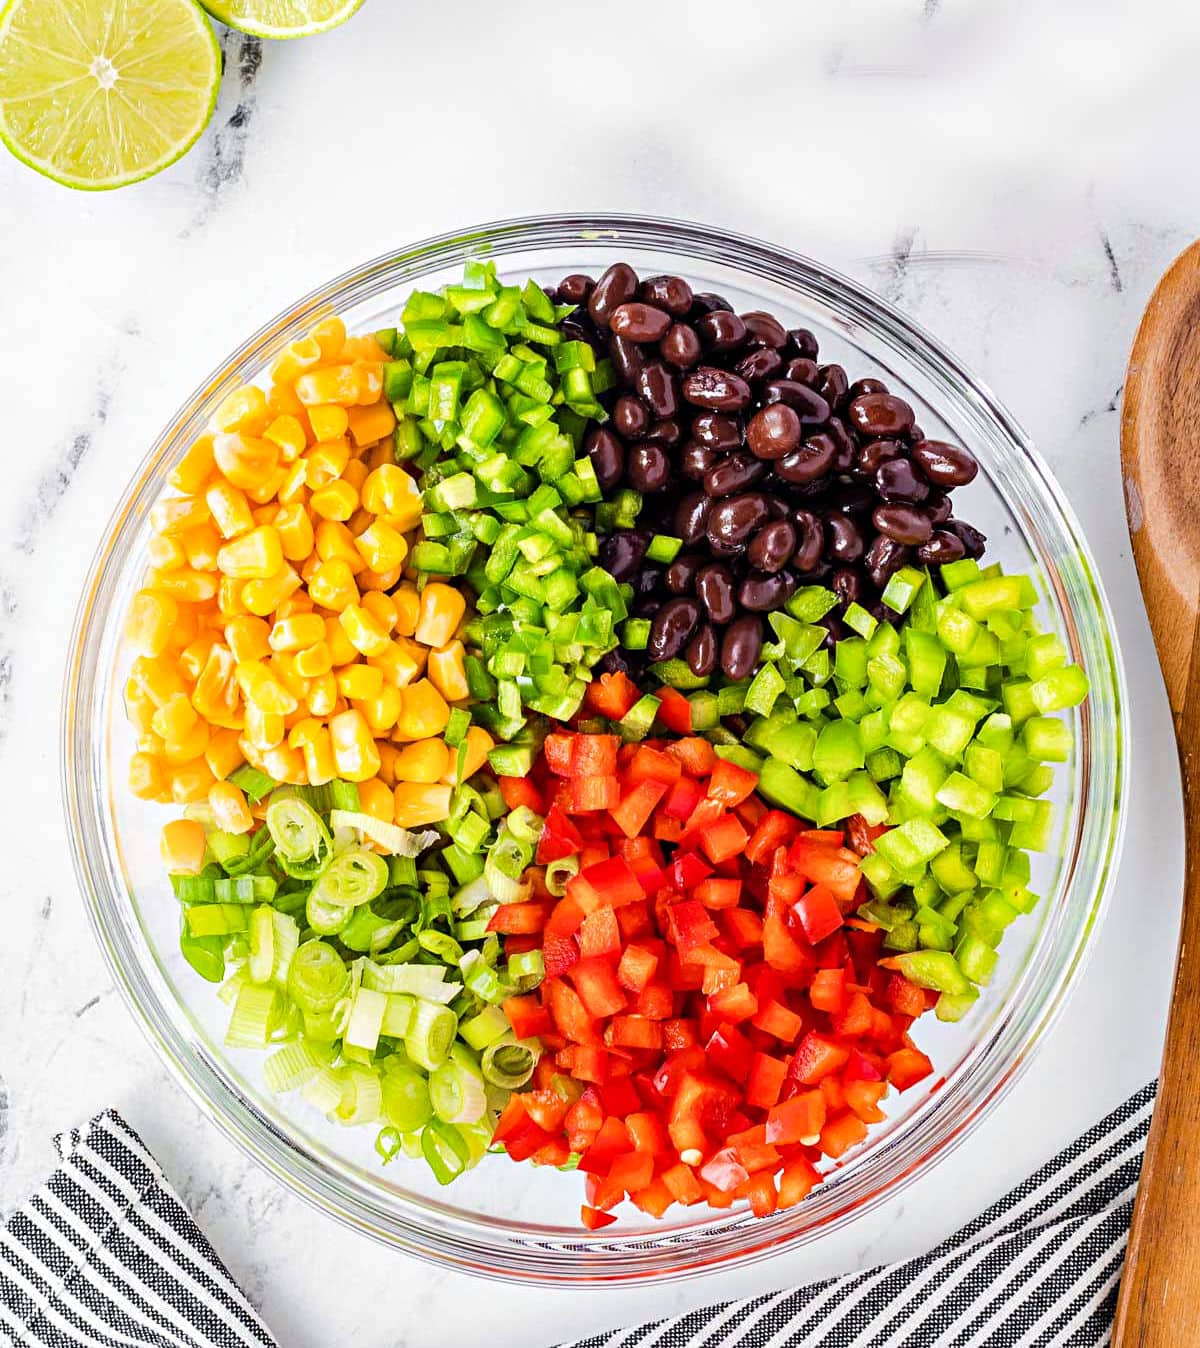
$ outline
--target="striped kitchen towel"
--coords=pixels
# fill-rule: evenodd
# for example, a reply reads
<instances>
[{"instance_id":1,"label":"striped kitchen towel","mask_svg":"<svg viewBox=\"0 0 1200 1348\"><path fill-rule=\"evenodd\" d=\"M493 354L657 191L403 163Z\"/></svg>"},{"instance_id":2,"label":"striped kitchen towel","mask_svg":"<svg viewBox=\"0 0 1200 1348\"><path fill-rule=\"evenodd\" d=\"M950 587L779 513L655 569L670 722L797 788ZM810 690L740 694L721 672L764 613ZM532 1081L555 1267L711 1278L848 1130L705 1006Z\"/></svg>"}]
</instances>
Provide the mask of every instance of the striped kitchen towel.
<instances>
[{"instance_id":1,"label":"striped kitchen towel","mask_svg":"<svg viewBox=\"0 0 1200 1348\"><path fill-rule=\"evenodd\" d=\"M1155 1083L1150 1083L1007 1195L928 1254L798 1288L698 1309L677 1317L577 1341L568 1348L847 1348L1089 1348L1109 1341L1132 1206L1155 1096Z\"/></svg>"},{"instance_id":2,"label":"striped kitchen towel","mask_svg":"<svg viewBox=\"0 0 1200 1348\"><path fill-rule=\"evenodd\" d=\"M276 1343L135 1132L111 1109L93 1118L85 1131L74 1130L54 1138L63 1163L0 1230L0 1343L18 1348L273 1348Z\"/></svg>"}]
</instances>

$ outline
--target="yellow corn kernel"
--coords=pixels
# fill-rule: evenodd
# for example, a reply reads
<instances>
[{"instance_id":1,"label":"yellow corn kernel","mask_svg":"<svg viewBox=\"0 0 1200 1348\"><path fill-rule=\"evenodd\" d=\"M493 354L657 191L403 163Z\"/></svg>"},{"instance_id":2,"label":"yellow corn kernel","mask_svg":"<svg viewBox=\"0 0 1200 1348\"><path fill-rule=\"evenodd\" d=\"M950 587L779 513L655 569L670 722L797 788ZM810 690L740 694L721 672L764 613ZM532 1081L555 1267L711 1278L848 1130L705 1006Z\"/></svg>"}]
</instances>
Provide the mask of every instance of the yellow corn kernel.
<instances>
[{"instance_id":1,"label":"yellow corn kernel","mask_svg":"<svg viewBox=\"0 0 1200 1348\"><path fill-rule=\"evenodd\" d=\"M370 698L378 694L384 686L383 672L372 666L360 663L346 666L336 671L335 678L340 695L348 700L360 700Z\"/></svg>"},{"instance_id":2,"label":"yellow corn kernel","mask_svg":"<svg viewBox=\"0 0 1200 1348\"><path fill-rule=\"evenodd\" d=\"M277 606L274 615L276 621L289 617L312 613L315 607L311 599L305 591L298 591L288 597Z\"/></svg>"},{"instance_id":3,"label":"yellow corn kernel","mask_svg":"<svg viewBox=\"0 0 1200 1348\"><path fill-rule=\"evenodd\" d=\"M297 613L279 619L269 631L269 648L276 652L295 652L324 640L325 622L320 616L313 613Z\"/></svg>"},{"instance_id":4,"label":"yellow corn kernel","mask_svg":"<svg viewBox=\"0 0 1200 1348\"><path fill-rule=\"evenodd\" d=\"M264 619L249 615L241 615L231 620L223 629L226 642L239 662L264 660L271 650L269 639L271 628Z\"/></svg>"},{"instance_id":5,"label":"yellow corn kernel","mask_svg":"<svg viewBox=\"0 0 1200 1348\"><path fill-rule=\"evenodd\" d=\"M237 679L247 704L255 706L264 713L286 716L297 709L298 701L279 680L271 668L261 661L253 660L240 663L237 669Z\"/></svg>"},{"instance_id":6,"label":"yellow corn kernel","mask_svg":"<svg viewBox=\"0 0 1200 1348\"><path fill-rule=\"evenodd\" d=\"M248 499L260 505L275 502L283 484L290 477L292 470L288 465L280 465L271 473L262 479L260 483L245 489Z\"/></svg>"},{"instance_id":7,"label":"yellow corn kernel","mask_svg":"<svg viewBox=\"0 0 1200 1348\"><path fill-rule=\"evenodd\" d=\"M420 643L436 649L444 647L451 641L465 613L466 605L465 599L459 590L449 585L437 581L427 584L420 596L420 606L415 638Z\"/></svg>"},{"instance_id":8,"label":"yellow corn kernel","mask_svg":"<svg viewBox=\"0 0 1200 1348\"><path fill-rule=\"evenodd\" d=\"M327 362L338 358L342 353L347 340L347 333L343 320L336 315L332 315L318 322L310 331L308 335L311 340L316 342L320 351L321 359Z\"/></svg>"},{"instance_id":9,"label":"yellow corn kernel","mask_svg":"<svg viewBox=\"0 0 1200 1348\"><path fill-rule=\"evenodd\" d=\"M408 554L408 545L405 537L383 521L377 519L355 538L355 546L365 565L375 571L384 572L402 565Z\"/></svg>"},{"instance_id":10,"label":"yellow corn kernel","mask_svg":"<svg viewBox=\"0 0 1200 1348\"><path fill-rule=\"evenodd\" d=\"M362 607L369 612L386 631L390 633L395 626L397 617L396 606L388 595L380 592L372 592L363 596Z\"/></svg>"},{"instance_id":11,"label":"yellow corn kernel","mask_svg":"<svg viewBox=\"0 0 1200 1348\"><path fill-rule=\"evenodd\" d=\"M273 527L278 537L283 557L290 562L304 561L314 549L314 535L312 523L303 505L299 503L292 503L283 506L276 512Z\"/></svg>"},{"instance_id":12,"label":"yellow corn kernel","mask_svg":"<svg viewBox=\"0 0 1200 1348\"><path fill-rule=\"evenodd\" d=\"M399 781L394 792L395 810L394 821L398 826L411 829L443 821L449 816L452 791L449 786L438 784L423 784Z\"/></svg>"},{"instance_id":13,"label":"yellow corn kernel","mask_svg":"<svg viewBox=\"0 0 1200 1348\"><path fill-rule=\"evenodd\" d=\"M206 617L213 611L211 605L185 605L178 613L170 631L169 639L170 647L177 651L182 651L199 636L201 617Z\"/></svg>"},{"instance_id":14,"label":"yellow corn kernel","mask_svg":"<svg viewBox=\"0 0 1200 1348\"><path fill-rule=\"evenodd\" d=\"M367 568L356 574L356 580L361 591L371 591L390 592L401 579L402 569L398 566L392 570L385 572L377 572Z\"/></svg>"},{"instance_id":15,"label":"yellow corn kernel","mask_svg":"<svg viewBox=\"0 0 1200 1348\"><path fill-rule=\"evenodd\" d=\"M441 739L431 738L406 745L397 752L394 765L395 776L397 781L427 784L439 783L451 767L452 755L447 745Z\"/></svg>"},{"instance_id":16,"label":"yellow corn kernel","mask_svg":"<svg viewBox=\"0 0 1200 1348\"><path fill-rule=\"evenodd\" d=\"M249 504L243 492L225 480L218 480L209 486L205 494L205 501L222 537L228 539L249 531L255 526Z\"/></svg>"},{"instance_id":17,"label":"yellow corn kernel","mask_svg":"<svg viewBox=\"0 0 1200 1348\"><path fill-rule=\"evenodd\" d=\"M377 739L376 743L381 762L378 775L380 780L390 787L395 786L394 764L397 753L397 747L389 742Z\"/></svg>"},{"instance_id":18,"label":"yellow corn kernel","mask_svg":"<svg viewBox=\"0 0 1200 1348\"><path fill-rule=\"evenodd\" d=\"M370 473L362 488L362 505L373 514L388 516L393 526L405 531L414 527L419 522L423 507L421 493L414 479L402 468L394 464L385 464Z\"/></svg>"},{"instance_id":19,"label":"yellow corn kernel","mask_svg":"<svg viewBox=\"0 0 1200 1348\"><path fill-rule=\"evenodd\" d=\"M361 808L363 812L390 824L393 820L394 802L392 792L386 784L376 776L366 781L360 783L358 788Z\"/></svg>"},{"instance_id":20,"label":"yellow corn kernel","mask_svg":"<svg viewBox=\"0 0 1200 1348\"><path fill-rule=\"evenodd\" d=\"M369 475L369 467L359 458L352 458L343 472L342 479L347 482L355 489L356 493L361 493L361 489ZM358 508L353 518L357 519L359 515L364 515L363 527L370 523L374 517Z\"/></svg>"},{"instance_id":21,"label":"yellow corn kernel","mask_svg":"<svg viewBox=\"0 0 1200 1348\"><path fill-rule=\"evenodd\" d=\"M335 678L331 672L312 678L306 704L311 714L315 716L327 716L332 714L338 700L338 692Z\"/></svg>"},{"instance_id":22,"label":"yellow corn kernel","mask_svg":"<svg viewBox=\"0 0 1200 1348\"><path fill-rule=\"evenodd\" d=\"M178 619L179 605L168 595L144 590L138 592L132 600L125 627L125 635L131 646L141 655L152 658L160 655L169 647L172 628Z\"/></svg>"},{"instance_id":23,"label":"yellow corn kernel","mask_svg":"<svg viewBox=\"0 0 1200 1348\"><path fill-rule=\"evenodd\" d=\"M192 695L192 705L211 724L239 730L243 724L240 689L236 678L237 662L231 651L223 645L214 644L209 651L206 661L196 680Z\"/></svg>"},{"instance_id":24,"label":"yellow corn kernel","mask_svg":"<svg viewBox=\"0 0 1200 1348\"><path fill-rule=\"evenodd\" d=\"M261 753L274 747L283 741L286 733L285 719L283 715L265 712L254 703L247 702L245 706L245 721L243 742L248 743Z\"/></svg>"},{"instance_id":25,"label":"yellow corn kernel","mask_svg":"<svg viewBox=\"0 0 1200 1348\"><path fill-rule=\"evenodd\" d=\"M356 366L358 374L359 392L357 403L361 406L368 406L381 400L383 389L383 359L373 361L359 361Z\"/></svg>"},{"instance_id":26,"label":"yellow corn kernel","mask_svg":"<svg viewBox=\"0 0 1200 1348\"><path fill-rule=\"evenodd\" d=\"M215 525L209 520L190 529L181 537L188 563L194 569L204 571L212 571L217 569L217 558L221 543L221 537Z\"/></svg>"},{"instance_id":27,"label":"yellow corn kernel","mask_svg":"<svg viewBox=\"0 0 1200 1348\"><path fill-rule=\"evenodd\" d=\"M195 496L183 496L160 501L150 509L150 526L156 534L182 534L209 519L210 512L204 498Z\"/></svg>"},{"instance_id":28,"label":"yellow corn kernel","mask_svg":"<svg viewBox=\"0 0 1200 1348\"><path fill-rule=\"evenodd\" d=\"M151 571L147 577L147 587L191 603L203 602L213 598L217 590L217 579L210 573L197 571L187 567L180 567L165 571Z\"/></svg>"},{"instance_id":29,"label":"yellow corn kernel","mask_svg":"<svg viewBox=\"0 0 1200 1348\"><path fill-rule=\"evenodd\" d=\"M169 783L160 761L156 755L144 752L137 752L132 755L129 763L128 783L131 793L139 799L155 801L162 803L170 800L170 792Z\"/></svg>"},{"instance_id":30,"label":"yellow corn kernel","mask_svg":"<svg viewBox=\"0 0 1200 1348\"><path fill-rule=\"evenodd\" d=\"M248 580L244 583L241 592L241 603L247 611L262 617L268 616L285 600L301 587L301 578L290 565L285 564L274 574L268 578Z\"/></svg>"},{"instance_id":31,"label":"yellow corn kernel","mask_svg":"<svg viewBox=\"0 0 1200 1348\"><path fill-rule=\"evenodd\" d=\"M168 763L174 765L187 763L204 756L210 736L210 730L207 722L198 718L194 725L177 739L163 740L162 755Z\"/></svg>"},{"instance_id":32,"label":"yellow corn kernel","mask_svg":"<svg viewBox=\"0 0 1200 1348\"><path fill-rule=\"evenodd\" d=\"M387 354L373 334L360 334L347 337L339 353L343 359L350 359L375 362L382 362L388 359Z\"/></svg>"},{"instance_id":33,"label":"yellow corn kernel","mask_svg":"<svg viewBox=\"0 0 1200 1348\"><path fill-rule=\"evenodd\" d=\"M462 642L456 640L439 649L430 652L427 661L427 671L429 679L446 700L452 702L467 698L469 694L464 662L465 654Z\"/></svg>"},{"instance_id":34,"label":"yellow corn kernel","mask_svg":"<svg viewBox=\"0 0 1200 1348\"><path fill-rule=\"evenodd\" d=\"M163 826L160 841L160 851L161 857L169 872L177 874L198 874L203 867L206 848L206 839L203 827L198 821L189 819L175 819Z\"/></svg>"},{"instance_id":35,"label":"yellow corn kernel","mask_svg":"<svg viewBox=\"0 0 1200 1348\"><path fill-rule=\"evenodd\" d=\"M276 781L292 784L301 784L306 782L304 759L300 751L290 749L285 745L281 744L265 751L261 754L262 770Z\"/></svg>"},{"instance_id":36,"label":"yellow corn kernel","mask_svg":"<svg viewBox=\"0 0 1200 1348\"><path fill-rule=\"evenodd\" d=\"M281 505L299 504L303 505L307 499L307 466L304 460L300 459L288 466L277 491L277 499Z\"/></svg>"},{"instance_id":37,"label":"yellow corn kernel","mask_svg":"<svg viewBox=\"0 0 1200 1348\"><path fill-rule=\"evenodd\" d=\"M338 557L321 562L309 580L309 592L314 603L338 613L358 601L359 593L352 569L346 561Z\"/></svg>"},{"instance_id":38,"label":"yellow corn kernel","mask_svg":"<svg viewBox=\"0 0 1200 1348\"><path fill-rule=\"evenodd\" d=\"M273 384L268 393L268 409L274 417L285 415L301 419L304 415L304 408L296 395L293 387L289 384Z\"/></svg>"},{"instance_id":39,"label":"yellow corn kernel","mask_svg":"<svg viewBox=\"0 0 1200 1348\"><path fill-rule=\"evenodd\" d=\"M221 576L218 587L217 602L219 611L226 619L247 612L242 599L242 588L247 583L227 576Z\"/></svg>"},{"instance_id":40,"label":"yellow corn kernel","mask_svg":"<svg viewBox=\"0 0 1200 1348\"><path fill-rule=\"evenodd\" d=\"M131 679L143 695L147 697L159 708L177 693L185 692L184 683L174 662L165 657L151 659L145 656L139 656L134 660L131 670Z\"/></svg>"},{"instance_id":41,"label":"yellow corn kernel","mask_svg":"<svg viewBox=\"0 0 1200 1348\"><path fill-rule=\"evenodd\" d=\"M210 656L211 651L218 641L211 631L197 632L196 638L179 652L178 663L179 670L186 679L193 682L198 679Z\"/></svg>"},{"instance_id":42,"label":"yellow corn kernel","mask_svg":"<svg viewBox=\"0 0 1200 1348\"><path fill-rule=\"evenodd\" d=\"M273 500L266 504L258 505L252 509L252 517L257 527L273 526L279 511L278 502Z\"/></svg>"},{"instance_id":43,"label":"yellow corn kernel","mask_svg":"<svg viewBox=\"0 0 1200 1348\"><path fill-rule=\"evenodd\" d=\"M126 682L123 694L123 704L127 718L136 733L149 733L153 717L157 709L157 704L145 691L137 680L131 676Z\"/></svg>"},{"instance_id":44,"label":"yellow corn kernel","mask_svg":"<svg viewBox=\"0 0 1200 1348\"><path fill-rule=\"evenodd\" d=\"M260 526L224 544L219 551L217 560L219 569L225 574L241 579L266 579L276 574L284 564L281 541L278 532L271 526Z\"/></svg>"},{"instance_id":45,"label":"yellow corn kernel","mask_svg":"<svg viewBox=\"0 0 1200 1348\"><path fill-rule=\"evenodd\" d=\"M208 799L217 827L227 833L240 834L250 831L254 824L254 819L244 794L235 784L219 780L209 790Z\"/></svg>"},{"instance_id":46,"label":"yellow corn kernel","mask_svg":"<svg viewBox=\"0 0 1200 1348\"><path fill-rule=\"evenodd\" d=\"M196 803L205 800L215 780L204 759L199 758L175 768L171 775L171 796L173 801L178 804Z\"/></svg>"},{"instance_id":47,"label":"yellow corn kernel","mask_svg":"<svg viewBox=\"0 0 1200 1348\"><path fill-rule=\"evenodd\" d=\"M343 437L332 441L317 444L303 456L306 485L315 490L328 485L339 478L349 462L350 448L348 440Z\"/></svg>"},{"instance_id":48,"label":"yellow corn kernel","mask_svg":"<svg viewBox=\"0 0 1200 1348\"><path fill-rule=\"evenodd\" d=\"M371 445L392 433L397 422L392 407L385 399L370 406L357 406L350 409L348 418L350 434L355 444L360 447Z\"/></svg>"},{"instance_id":49,"label":"yellow corn kernel","mask_svg":"<svg viewBox=\"0 0 1200 1348\"><path fill-rule=\"evenodd\" d=\"M374 739L364 717L356 710L350 709L332 717L329 724L333 753L339 776L344 779L360 782L375 776L381 763Z\"/></svg>"},{"instance_id":50,"label":"yellow corn kernel","mask_svg":"<svg viewBox=\"0 0 1200 1348\"><path fill-rule=\"evenodd\" d=\"M322 678L333 669L333 659L327 642L321 640L295 652L294 670L303 678L310 681Z\"/></svg>"},{"instance_id":51,"label":"yellow corn kernel","mask_svg":"<svg viewBox=\"0 0 1200 1348\"><path fill-rule=\"evenodd\" d=\"M279 681L296 699L298 705L306 698L308 690L308 678L298 671L295 666L295 656L287 653L278 653L271 657L268 666Z\"/></svg>"},{"instance_id":52,"label":"yellow corn kernel","mask_svg":"<svg viewBox=\"0 0 1200 1348\"><path fill-rule=\"evenodd\" d=\"M381 654L390 644L388 631L367 609L360 605L350 605L339 614L339 622L350 643L358 653L367 656Z\"/></svg>"},{"instance_id":53,"label":"yellow corn kernel","mask_svg":"<svg viewBox=\"0 0 1200 1348\"><path fill-rule=\"evenodd\" d=\"M294 386L297 397L307 407L325 404L334 404L347 407L362 401L364 384L360 366L355 363L328 366L305 373L296 379Z\"/></svg>"},{"instance_id":54,"label":"yellow corn kernel","mask_svg":"<svg viewBox=\"0 0 1200 1348\"><path fill-rule=\"evenodd\" d=\"M195 440L168 477L169 485L187 495L198 495L212 475L215 463L212 436L202 435Z\"/></svg>"},{"instance_id":55,"label":"yellow corn kernel","mask_svg":"<svg viewBox=\"0 0 1200 1348\"><path fill-rule=\"evenodd\" d=\"M326 486L313 491L309 501L310 510L324 519L339 521L346 521L353 515L358 502L358 495L353 486L343 478L339 478Z\"/></svg>"},{"instance_id":56,"label":"yellow corn kernel","mask_svg":"<svg viewBox=\"0 0 1200 1348\"><path fill-rule=\"evenodd\" d=\"M338 773L333 757L331 739L328 729L312 716L299 721L288 734L288 747L302 751L307 780L314 785L319 785L333 779Z\"/></svg>"},{"instance_id":57,"label":"yellow corn kernel","mask_svg":"<svg viewBox=\"0 0 1200 1348\"><path fill-rule=\"evenodd\" d=\"M384 464L395 462L394 453L394 444L390 441L384 441L372 447L365 452L363 459L369 470L373 471Z\"/></svg>"},{"instance_id":58,"label":"yellow corn kernel","mask_svg":"<svg viewBox=\"0 0 1200 1348\"><path fill-rule=\"evenodd\" d=\"M488 752L495 747L495 741L484 728L474 725L468 728L465 739L466 749L464 757L463 775L462 780L467 781L486 764ZM440 780L449 785L457 785L457 752L451 754L449 768Z\"/></svg>"},{"instance_id":59,"label":"yellow corn kernel","mask_svg":"<svg viewBox=\"0 0 1200 1348\"><path fill-rule=\"evenodd\" d=\"M181 539L166 535L155 534L148 540L147 553L150 566L155 570L166 571L183 566L187 563L187 554Z\"/></svg>"},{"instance_id":60,"label":"yellow corn kernel","mask_svg":"<svg viewBox=\"0 0 1200 1348\"><path fill-rule=\"evenodd\" d=\"M224 780L243 763L243 758L238 743L239 736L236 730L222 728L210 733L209 741L204 753L205 760L213 774L219 780Z\"/></svg>"},{"instance_id":61,"label":"yellow corn kernel","mask_svg":"<svg viewBox=\"0 0 1200 1348\"><path fill-rule=\"evenodd\" d=\"M402 693L399 688L381 683L379 691L369 697L353 700L354 704L364 715L374 735L381 736L393 730L402 708ZM366 666L356 666L357 669L370 668Z\"/></svg>"},{"instance_id":62,"label":"yellow corn kernel","mask_svg":"<svg viewBox=\"0 0 1200 1348\"><path fill-rule=\"evenodd\" d=\"M224 433L214 436L214 457L218 468L229 483L244 490L255 489L275 474L279 463L279 447L272 442L261 438L235 433Z\"/></svg>"},{"instance_id":63,"label":"yellow corn kernel","mask_svg":"<svg viewBox=\"0 0 1200 1348\"><path fill-rule=\"evenodd\" d=\"M344 561L352 573L356 576L366 568L356 547L354 536L344 523L329 519L321 519L316 522L315 535L315 547L318 558L322 561L337 559Z\"/></svg>"},{"instance_id":64,"label":"yellow corn kernel","mask_svg":"<svg viewBox=\"0 0 1200 1348\"><path fill-rule=\"evenodd\" d=\"M275 360L270 367L271 379L277 383L290 384L302 373L322 360L321 345L310 335L291 343Z\"/></svg>"},{"instance_id":65,"label":"yellow corn kernel","mask_svg":"<svg viewBox=\"0 0 1200 1348\"><path fill-rule=\"evenodd\" d=\"M390 595L397 609L396 633L401 636L412 637L416 630L420 606L420 597L415 587L406 582Z\"/></svg>"},{"instance_id":66,"label":"yellow corn kernel","mask_svg":"<svg viewBox=\"0 0 1200 1348\"><path fill-rule=\"evenodd\" d=\"M186 693L179 692L167 699L156 711L151 722L151 730L165 741L180 741L200 720Z\"/></svg>"},{"instance_id":67,"label":"yellow corn kernel","mask_svg":"<svg viewBox=\"0 0 1200 1348\"><path fill-rule=\"evenodd\" d=\"M338 405L310 406L307 413L314 440L320 442L335 440L345 435L349 424L349 418L346 408Z\"/></svg>"},{"instance_id":68,"label":"yellow corn kernel","mask_svg":"<svg viewBox=\"0 0 1200 1348\"><path fill-rule=\"evenodd\" d=\"M252 385L246 385L227 394L214 413L210 423L215 431L224 433L239 432L254 436L261 435L269 420L266 396L262 389Z\"/></svg>"},{"instance_id":69,"label":"yellow corn kernel","mask_svg":"<svg viewBox=\"0 0 1200 1348\"><path fill-rule=\"evenodd\" d=\"M297 459L307 446L307 438L300 420L295 416L286 413L275 417L263 432L263 438L269 440L278 446L282 461L290 463Z\"/></svg>"},{"instance_id":70,"label":"yellow corn kernel","mask_svg":"<svg viewBox=\"0 0 1200 1348\"><path fill-rule=\"evenodd\" d=\"M422 739L439 735L444 731L449 718L449 707L442 696L429 680L421 679L403 688L403 706L393 738L399 742Z\"/></svg>"}]
</instances>

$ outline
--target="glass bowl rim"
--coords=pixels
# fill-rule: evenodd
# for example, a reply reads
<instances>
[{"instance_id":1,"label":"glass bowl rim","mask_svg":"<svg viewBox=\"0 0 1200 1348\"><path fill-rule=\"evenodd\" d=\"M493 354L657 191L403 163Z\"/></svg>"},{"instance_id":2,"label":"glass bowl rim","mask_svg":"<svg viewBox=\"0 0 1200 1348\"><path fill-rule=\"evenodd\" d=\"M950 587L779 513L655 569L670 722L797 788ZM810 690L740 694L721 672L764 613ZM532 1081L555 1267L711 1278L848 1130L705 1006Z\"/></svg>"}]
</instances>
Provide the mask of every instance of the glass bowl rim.
<instances>
[{"instance_id":1,"label":"glass bowl rim","mask_svg":"<svg viewBox=\"0 0 1200 1348\"><path fill-rule=\"evenodd\" d=\"M391 1246L435 1263L497 1279L580 1286L682 1278L753 1262L838 1228L900 1191L959 1144L1021 1076L1063 1005L1085 962L1117 870L1126 811L1128 749L1120 714L1126 703L1124 669L1108 602L1079 524L1044 461L1004 405L934 337L864 285L796 252L715 227L659 217L618 213L564 213L515 218L436 235L353 267L289 305L239 346L181 405L143 458L106 526L73 625L60 721L63 800L76 873L94 934L133 1017L175 1078L240 1150L319 1210ZM1103 666L1105 696L1115 709L1111 725L1101 727L1113 756L1083 773L1112 811L1108 827L1093 840L1103 851L1087 878L1074 869L1060 889L1063 901L1075 895L1078 912L1072 930L1041 935L1067 937L1051 986L1042 986L1038 1007L1001 1071L995 1062L984 1094L959 1103L957 1118L937 1117L935 1104L914 1122L941 1125L924 1130L907 1126L875 1146L856 1167L832 1175L804 1205L766 1221L718 1216L691 1229L719 1232L692 1260L677 1236L663 1247L641 1234L625 1238L575 1236L569 1241L503 1245L415 1224L404 1200L388 1202L329 1170L319 1158L260 1112L183 1031L169 1008L147 998L146 974L111 919L129 898L104 883L86 844L98 840L107 808L93 757L97 746L80 728L92 728L100 634L95 623L123 572L140 519L137 508L164 485L161 470L227 389L259 374L266 359L280 344L323 314L361 302L381 288L415 281L417 273L475 256L503 256L539 248L623 243L737 267L829 305L832 314L889 343L951 397L991 423L1072 553L1084 599L1068 596L1059 583L1056 602L1077 655L1081 639L1075 624L1081 618ZM1013 1022L1014 1006L959 1064L951 1083L961 1098ZM885 1172L865 1194L861 1182L871 1167ZM1016 987L1031 981L1034 948ZM512 1267L495 1267L496 1255L515 1257ZM747 1244L747 1229L763 1237ZM995 485L1009 510L1013 501Z\"/></svg>"}]
</instances>

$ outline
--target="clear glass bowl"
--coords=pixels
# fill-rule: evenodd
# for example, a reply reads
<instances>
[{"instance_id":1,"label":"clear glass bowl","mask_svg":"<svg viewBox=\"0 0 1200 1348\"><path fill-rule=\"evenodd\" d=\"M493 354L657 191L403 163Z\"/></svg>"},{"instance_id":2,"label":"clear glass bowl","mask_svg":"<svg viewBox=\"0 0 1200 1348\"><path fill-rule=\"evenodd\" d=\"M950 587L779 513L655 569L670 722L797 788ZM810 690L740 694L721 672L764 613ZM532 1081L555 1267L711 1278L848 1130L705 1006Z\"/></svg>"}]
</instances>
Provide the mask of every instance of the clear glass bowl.
<instances>
[{"instance_id":1,"label":"clear glass bowl","mask_svg":"<svg viewBox=\"0 0 1200 1348\"><path fill-rule=\"evenodd\" d=\"M320 1209L398 1249L480 1275L577 1285L687 1276L759 1258L844 1224L918 1177L966 1136L1026 1067L1081 968L1117 859L1123 813L1123 676L1107 604L1077 523L1045 466L1011 416L951 353L877 296L795 253L705 227L617 215L516 220L432 239L369 262L306 296L251 338L187 400L143 462L104 538L78 612L61 721L65 803L77 870L95 932L118 985L150 1039L185 1088L244 1151ZM506 278L552 281L573 270L597 274L616 259L627 259L643 275L677 270L698 289L720 291L740 310L762 308L817 331L824 360L839 360L853 378L879 374L914 405L927 434L968 445L983 465L976 482L956 496L957 511L988 534L991 558L1041 577L1043 623L1060 634L1092 680L1092 699L1073 715L1078 752L1059 774L1057 846L1035 862L1034 888L1045 897L1035 912L1009 929L992 985L964 1021L948 1026L926 1017L915 1033L938 1067L936 1078L889 1102L890 1117L797 1208L760 1221L740 1211L678 1210L657 1223L632 1210L616 1225L592 1236L577 1228L583 1179L491 1157L453 1186L441 1190L419 1161L381 1165L373 1150L374 1129L339 1129L295 1097L272 1097L261 1087L261 1055L222 1047L227 1009L178 956L178 912L156 851L164 809L134 800L124 784L131 739L120 697L130 658L121 641L122 618L145 565L149 510L172 468L228 389L260 378L277 349L334 311L355 331L394 324L407 292L455 280L469 257L493 257Z\"/></svg>"}]
</instances>

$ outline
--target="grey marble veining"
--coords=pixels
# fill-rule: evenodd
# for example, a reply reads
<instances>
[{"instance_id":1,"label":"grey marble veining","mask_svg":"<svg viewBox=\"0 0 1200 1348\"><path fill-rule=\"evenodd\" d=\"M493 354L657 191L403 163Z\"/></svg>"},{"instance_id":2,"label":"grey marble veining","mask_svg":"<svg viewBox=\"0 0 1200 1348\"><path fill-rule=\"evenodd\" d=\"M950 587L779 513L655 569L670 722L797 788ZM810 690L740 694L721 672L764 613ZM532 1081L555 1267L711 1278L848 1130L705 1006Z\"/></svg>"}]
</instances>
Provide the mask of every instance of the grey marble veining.
<instances>
[{"instance_id":1,"label":"grey marble veining","mask_svg":"<svg viewBox=\"0 0 1200 1348\"><path fill-rule=\"evenodd\" d=\"M614 0L604 14L542 0L503 10L478 0L422 8L372 0L350 26L319 40L273 45L225 36L226 81L212 126L192 154L158 179L114 195L69 194L0 159L0 287L6 331L0 377L5 476L0 508L0 1012L0 1214L12 1208L52 1164L51 1132L114 1103L140 1131L287 1348L442 1348L444 1344L539 1345L611 1325L905 1255L936 1242L1155 1072L1177 930L1182 851L1170 729L1125 536L1117 458L1120 392L1131 335L1157 276L1200 228L1200 177L1194 171L1196 13L1168 0L1079 6L1060 0L864 0L839 6ZM1129 676L1132 793L1126 852L1113 904L1085 978L1027 1074L966 1144L899 1197L819 1245L694 1283L581 1294L480 1284L388 1253L312 1211L244 1159L169 1079L109 983L76 894L61 821L57 751L59 693L73 610L110 510L156 433L187 393L240 340L293 297L363 258L443 229L537 210L626 209L699 219L781 242L858 275L960 353L1029 428L1083 523L1116 613Z\"/></svg>"}]
</instances>

